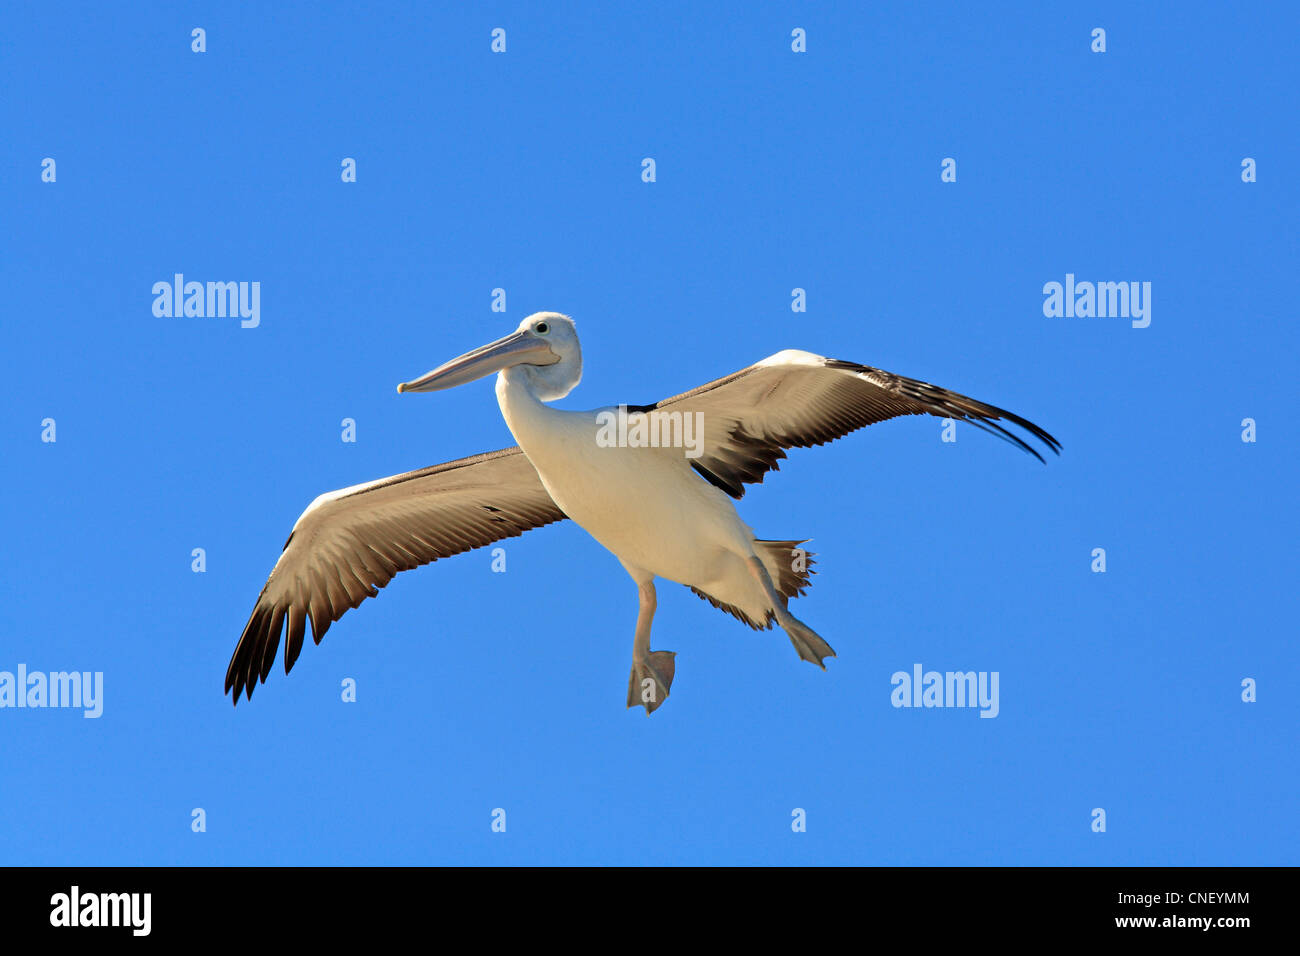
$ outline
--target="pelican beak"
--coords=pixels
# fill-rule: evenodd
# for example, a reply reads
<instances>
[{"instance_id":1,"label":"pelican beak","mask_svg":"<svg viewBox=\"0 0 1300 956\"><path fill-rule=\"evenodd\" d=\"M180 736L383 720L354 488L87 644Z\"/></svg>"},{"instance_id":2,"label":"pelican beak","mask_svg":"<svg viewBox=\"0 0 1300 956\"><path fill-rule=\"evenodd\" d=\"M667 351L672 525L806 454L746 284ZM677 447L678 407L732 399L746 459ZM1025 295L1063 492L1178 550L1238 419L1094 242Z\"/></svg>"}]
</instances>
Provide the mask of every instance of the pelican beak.
<instances>
[{"instance_id":1,"label":"pelican beak","mask_svg":"<svg viewBox=\"0 0 1300 956\"><path fill-rule=\"evenodd\" d=\"M521 330L467 353L444 364L413 381L402 383L397 386L398 392L423 392L441 390L464 384L513 366L524 364L547 366L560 361L560 357L550 349L547 343L526 330Z\"/></svg>"}]
</instances>

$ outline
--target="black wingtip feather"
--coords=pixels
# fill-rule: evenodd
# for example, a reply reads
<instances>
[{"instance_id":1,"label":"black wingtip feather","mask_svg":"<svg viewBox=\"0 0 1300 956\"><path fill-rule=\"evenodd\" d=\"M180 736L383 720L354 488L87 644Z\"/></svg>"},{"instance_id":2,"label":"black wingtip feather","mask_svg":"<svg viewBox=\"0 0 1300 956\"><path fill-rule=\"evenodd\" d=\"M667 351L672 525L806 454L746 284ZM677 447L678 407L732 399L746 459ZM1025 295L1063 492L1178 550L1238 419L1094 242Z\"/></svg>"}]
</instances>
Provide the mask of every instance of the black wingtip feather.
<instances>
[{"instance_id":1,"label":"black wingtip feather","mask_svg":"<svg viewBox=\"0 0 1300 956\"><path fill-rule=\"evenodd\" d=\"M287 621L287 634L285 650L285 671L286 675L290 672L302 649L304 634L305 620L302 611L296 606L290 605Z\"/></svg>"},{"instance_id":2,"label":"black wingtip feather","mask_svg":"<svg viewBox=\"0 0 1300 956\"><path fill-rule=\"evenodd\" d=\"M919 380L909 379L856 363L835 359L826 359L826 367L851 372L856 375L883 376L896 392L926 408L929 414L967 422L1027 452L1046 465L1046 461L1036 449L1022 438L996 422L1004 420L1026 431L1059 457L1061 450L1061 443L1045 430L1024 418L1006 410Z\"/></svg>"},{"instance_id":3,"label":"black wingtip feather","mask_svg":"<svg viewBox=\"0 0 1300 956\"><path fill-rule=\"evenodd\" d=\"M259 672L259 680L264 683L274 663L280 641L282 621L285 613L284 608L277 608L271 616L269 625L263 634L262 641L264 648L261 658Z\"/></svg>"}]
</instances>

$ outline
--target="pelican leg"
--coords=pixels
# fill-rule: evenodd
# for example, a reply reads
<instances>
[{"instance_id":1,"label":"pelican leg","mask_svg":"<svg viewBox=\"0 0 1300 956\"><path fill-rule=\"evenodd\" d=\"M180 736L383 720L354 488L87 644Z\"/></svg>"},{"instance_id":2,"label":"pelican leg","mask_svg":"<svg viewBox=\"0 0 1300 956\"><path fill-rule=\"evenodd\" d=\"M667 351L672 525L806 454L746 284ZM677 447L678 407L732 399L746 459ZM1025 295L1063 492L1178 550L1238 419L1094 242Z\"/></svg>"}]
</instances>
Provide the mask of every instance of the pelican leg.
<instances>
[{"instance_id":1,"label":"pelican leg","mask_svg":"<svg viewBox=\"0 0 1300 956\"><path fill-rule=\"evenodd\" d=\"M650 637L651 625L657 604L653 575L633 574L637 581L640 601L634 643L633 660L629 681L627 707L641 705L645 707L647 716L659 707L668 696L675 673L675 651L650 651Z\"/></svg>"},{"instance_id":2,"label":"pelican leg","mask_svg":"<svg viewBox=\"0 0 1300 956\"><path fill-rule=\"evenodd\" d=\"M830 645L809 627L789 613L786 599L776 589L766 568L757 556L748 556L746 561L751 573L765 591L777 622L787 634L801 659L815 664L825 670L824 658L837 656Z\"/></svg>"}]
</instances>

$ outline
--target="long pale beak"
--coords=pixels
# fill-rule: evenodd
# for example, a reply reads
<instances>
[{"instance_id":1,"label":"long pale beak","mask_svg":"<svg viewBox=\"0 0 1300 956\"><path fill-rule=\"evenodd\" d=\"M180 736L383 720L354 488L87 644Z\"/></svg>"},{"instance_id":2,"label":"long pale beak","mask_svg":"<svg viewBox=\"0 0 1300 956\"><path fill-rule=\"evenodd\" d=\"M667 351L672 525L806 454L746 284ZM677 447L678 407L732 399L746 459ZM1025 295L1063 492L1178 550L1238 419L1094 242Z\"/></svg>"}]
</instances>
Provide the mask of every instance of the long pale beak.
<instances>
[{"instance_id":1,"label":"long pale beak","mask_svg":"<svg viewBox=\"0 0 1300 956\"><path fill-rule=\"evenodd\" d=\"M545 342L522 330L467 353L444 364L413 381L402 383L397 386L398 392L427 392L455 387L519 364L551 365L561 360Z\"/></svg>"}]
</instances>

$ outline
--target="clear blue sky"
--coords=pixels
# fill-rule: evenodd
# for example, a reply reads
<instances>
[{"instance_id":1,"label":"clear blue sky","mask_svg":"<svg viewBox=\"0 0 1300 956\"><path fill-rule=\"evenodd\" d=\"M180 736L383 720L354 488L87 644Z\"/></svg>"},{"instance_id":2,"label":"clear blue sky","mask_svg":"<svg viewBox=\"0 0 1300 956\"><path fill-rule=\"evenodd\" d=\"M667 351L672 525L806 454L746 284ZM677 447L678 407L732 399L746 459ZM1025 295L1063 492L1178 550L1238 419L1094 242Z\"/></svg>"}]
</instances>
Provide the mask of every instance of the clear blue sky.
<instances>
[{"instance_id":1,"label":"clear blue sky","mask_svg":"<svg viewBox=\"0 0 1300 956\"><path fill-rule=\"evenodd\" d=\"M1296 444L1297 81L1295 5L871 5L564 5L181 5L9 5L2 20L4 350L0 669L103 671L105 712L0 709L0 862L29 864L548 863L1224 864L1297 863ZM1007 406L1056 434L1065 452L1046 466L966 427L944 444L939 419L897 419L792 458L739 505L761 537L812 537L820 575L793 609L839 651L826 674L798 660L782 632L753 633L674 584L661 584L654 645L679 652L672 699L652 717L623 709L637 594L615 559L570 522L508 542L506 574L482 550L402 575L235 710L221 692L227 659L294 519L319 492L511 444L487 381L448 393L398 396L394 387L545 308L575 316L586 356L585 380L564 407L652 402L791 347L875 365ZM890 675L914 666L1000 673L1000 711L892 708ZM186 278L261 283L260 327L225 319L154 317L152 284ZM1152 320L1044 317L1044 283L1076 280L1151 282ZM343 157L357 160L357 183L340 182ZM1090 52L1092 28L1107 30L1107 52ZM807 313L791 313L793 288L807 289ZM1242 158L1256 159L1258 182L1241 182ZM206 29L206 53L190 52L192 28ZM506 29L507 53L490 52L494 27ZM206 549L207 572L191 572L191 549ZM495 287L507 290L507 314L490 311ZM791 52L793 28L807 30L807 53ZM507 810L507 833L489 831L496 807ZM807 833L791 832L792 809L807 811ZM339 700L344 678L357 681L357 703ZM1257 680L1258 702L1242 702L1242 679ZM1106 809L1107 833L1091 832L1093 808ZM957 160L957 182L940 182L944 158ZM342 419L357 421L357 442L340 441Z\"/></svg>"}]
</instances>

